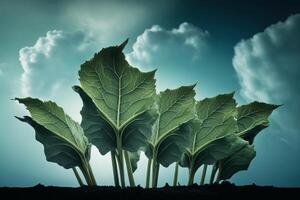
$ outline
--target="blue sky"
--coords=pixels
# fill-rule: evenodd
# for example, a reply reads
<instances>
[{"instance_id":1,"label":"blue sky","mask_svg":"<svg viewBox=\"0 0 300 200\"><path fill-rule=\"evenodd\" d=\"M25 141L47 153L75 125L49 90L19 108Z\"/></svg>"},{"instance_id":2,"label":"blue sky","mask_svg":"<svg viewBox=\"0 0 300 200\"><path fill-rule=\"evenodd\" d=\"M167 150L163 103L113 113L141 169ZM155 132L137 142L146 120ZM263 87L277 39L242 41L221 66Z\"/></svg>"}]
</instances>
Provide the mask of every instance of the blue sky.
<instances>
[{"instance_id":1,"label":"blue sky","mask_svg":"<svg viewBox=\"0 0 300 200\"><path fill-rule=\"evenodd\" d=\"M231 180L237 184L252 184L284 186L300 186L300 156L299 110L300 40L300 1L287 1L283 3L272 1L247 1L240 3L233 1L191 1L187 4L182 1L129 1L125 3L121 1L29 1L5 0L0 2L0 128L0 186L30 186L39 183L49 185L78 186L71 170L66 170L55 164L46 162L42 145L35 141L34 132L30 127L15 120L13 116L27 114L24 108L9 99L15 97L31 96L57 101L75 120L80 121L81 100L72 90L71 86L78 83L77 72L81 63L88 59L97 51L106 46L119 44L127 38L131 38L125 50L127 59L134 65L145 71L157 68L157 90L163 90L197 82L197 99L214 96L220 93L236 91L235 97L241 105L256 100L285 105L274 112L271 121L271 126L257 137L254 144L258 154L247 171L236 174ZM109 156L102 156L93 147L91 163L99 184L113 184L113 181ZM144 184L146 161L143 156L135 175L138 183ZM160 184L172 181L173 164L167 169L161 169ZM186 183L188 171L181 169L179 182Z\"/></svg>"}]
</instances>

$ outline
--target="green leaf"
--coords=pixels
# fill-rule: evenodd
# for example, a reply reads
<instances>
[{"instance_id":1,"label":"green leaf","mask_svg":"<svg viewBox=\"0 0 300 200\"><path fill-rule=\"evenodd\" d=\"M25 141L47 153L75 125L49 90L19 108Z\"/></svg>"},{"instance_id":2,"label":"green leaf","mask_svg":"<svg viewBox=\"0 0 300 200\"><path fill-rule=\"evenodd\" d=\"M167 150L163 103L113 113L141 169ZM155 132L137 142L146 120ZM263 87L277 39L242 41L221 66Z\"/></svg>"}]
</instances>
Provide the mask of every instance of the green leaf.
<instances>
[{"instance_id":1,"label":"green leaf","mask_svg":"<svg viewBox=\"0 0 300 200\"><path fill-rule=\"evenodd\" d=\"M179 161L185 149L185 148L188 144L190 136L190 129L189 122L188 122L181 125L173 132L161 142L157 151L157 161L165 167L167 167L174 162Z\"/></svg>"},{"instance_id":2,"label":"green leaf","mask_svg":"<svg viewBox=\"0 0 300 200\"><path fill-rule=\"evenodd\" d=\"M256 151L255 153L254 147L247 142L247 143L243 145L229 157L220 161L219 181L220 180L225 180L231 178L233 175L239 171L243 170L247 170L251 162L254 158L256 155Z\"/></svg>"},{"instance_id":3,"label":"green leaf","mask_svg":"<svg viewBox=\"0 0 300 200\"><path fill-rule=\"evenodd\" d=\"M83 102L83 107L81 111L82 119L81 125L83 128L85 135L88 137L89 141L97 147L102 155L104 155L108 152L117 149L116 138L116 134L114 129L105 119L99 110L95 105L90 97L78 86L74 86L73 89L80 95ZM122 139L123 149L132 152L134 152L147 145L147 141L151 134L152 126L156 118L157 114L155 110L151 109L144 112L134 118L122 131Z\"/></svg>"},{"instance_id":4,"label":"green leaf","mask_svg":"<svg viewBox=\"0 0 300 200\"><path fill-rule=\"evenodd\" d=\"M137 164L140 159L140 151L135 151L137 152L128 152L131 165L132 169L132 172L135 172L137 168Z\"/></svg>"},{"instance_id":5,"label":"green leaf","mask_svg":"<svg viewBox=\"0 0 300 200\"><path fill-rule=\"evenodd\" d=\"M237 108L238 113L237 116L238 130L237 134L248 141L252 144L256 135L263 129L268 127L269 126L269 122L268 118L275 109L279 107L279 105L275 105L258 102L252 102L252 103L245 105L243 105Z\"/></svg>"},{"instance_id":6,"label":"green leaf","mask_svg":"<svg viewBox=\"0 0 300 200\"><path fill-rule=\"evenodd\" d=\"M84 133L90 142L96 146L101 154L104 155L110 151L116 149L116 136L113 129L110 124L106 121L104 119L100 112L93 102L91 98L78 86L73 86L74 91L76 91L80 96L83 102L83 106L81 112L80 111L82 118L81 125L84 131Z\"/></svg>"},{"instance_id":7,"label":"green leaf","mask_svg":"<svg viewBox=\"0 0 300 200\"><path fill-rule=\"evenodd\" d=\"M195 117L194 108L195 99L194 101L195 92L193 88L194 88L195 84L191 86L187 86L181 87L177 89L171 90L167 89L166 91L162 92L158 95L157 101L157 105L158 115L156 122L153 129L153 133L149 142L148 151L146 151L146 155L151 159L154 155L159 163L166 167L170 165L170 164L179 160L187 143L186 141L189 136L186 134L189 134L187 122L188 122Z\"/></svg>"},{"instance_id":8,"label":"green leaf","mask_svg":"<svg viewBox=\"0 0 300 200\"><path fill-rule=\"evenodd\" d=\"M210 143L203 148L194 158L194 167L193 165L194 170L196 170L203 164L214 164L215 162L228 157L230 154L230 156L239 149L246 144L248 144L249 143L238 136L234 134L230 134L215 140ZM190 160L193 159L192 157Z\"/></svg>"},{"instance_id":9,"label":"green leaf","mask_svg":"<svg viewBox=\"0 0 300 200\"><path fill-rule=\"evenodd\" d=\"M196 104L196 111L198 119L194 120L190 123L192 136L188 146L182 159L180 164L184 167L193 167L194 172L203 164L211 164L216 161L224 158L231 155L232 151L236 148L236 144L238 144L242 142L238 137L233 134L237 131L237 126L236 121L234 118L236 114L236 103L233 97L234 93L219 95L212 98L207 98L201 101Z\"/></svg>"},{"instance_id":10,"label":"green leaf","mask_svg":"<svg viewBox=\"0 0 300 200\"><path fill-rule=\"evenodd\" d=\"M154 80L155 71L147 72L142 72L128 64L122 51L128 41L127 40L119 46L104 48L90 60L81 65L81 68L79 72L80 82L83 89L93 101L101 114L107 122L109 122L114 129L118 130L122 129L139 115L150 109L153 104L155 93L155 78Z\"/></svg>"},{"instance_id":11,"label":"green leaf","mask_svg":"<svg viewBox=\"0 0 300 200\"><path fill-rule=\"evenodd\" d=\"M65 168L71 168L77 166L81 166L82 162L89 160L90 154L90 146L86 138L83 133L83 131L79 124L72 120L68 115L64 113L63 109L51 101L43 102L38 99L28 98L16 98L19 102L25 105L29 111L32 117L25 116L24 118L18 118L18 119L31 125L35 129L36 133L36 139L44 145L45 154L48 161L57 163Z\"/></svg>"}]
</instances>

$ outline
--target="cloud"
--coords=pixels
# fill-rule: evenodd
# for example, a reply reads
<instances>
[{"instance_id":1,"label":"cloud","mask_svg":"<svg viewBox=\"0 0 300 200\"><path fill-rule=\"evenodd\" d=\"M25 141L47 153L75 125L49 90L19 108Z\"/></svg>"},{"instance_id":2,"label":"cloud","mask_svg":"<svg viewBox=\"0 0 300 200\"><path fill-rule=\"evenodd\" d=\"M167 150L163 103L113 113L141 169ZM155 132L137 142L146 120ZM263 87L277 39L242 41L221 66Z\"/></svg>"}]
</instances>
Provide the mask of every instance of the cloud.
<instances>
[{"instance_id":1,"label":"cloud","mask_svg":"<svg viewBox=\"0 0 300 200\"><path fill-rule=\"evenodd\" d=\"M161 8L154 8L154 4L149 3L145 3L141 4L137 2L133 2L127 1L126 3L123 1L113 0L115 1L91 1L87 3L80 1L74 1L66 6L64 14L64 18L72 23L72 28L77 28L84 31L93 36L102 43L106 45L110 45L110 42L115 41L122 40L130 35L133 31L140 27L144 26L145 21L153 18L153 12L149 12L149 10L156 10L156 14ZM80 15L77 13L80 12Z\"/></svg>"},{"instance_id":2,"label":"cloud","mask_svg":"<svg viewBox=\"0 0 300 200\"><path fill-rule=\"evenodd\" d=\"M267 28L261 33L256 34L252 38L239 42L234 48L235 54L233 60L233 66L238 76L241 87L241 95L248 100L257 100L280 104L285 104L276 116L275 119L281 128L281 132L285 134L292 134L299 137L299 118L300 106L299 108L300 96L300 39L299 35L300 31L300 14L289 17L286 21L277 23Z\"/></svg>"},{"instance_id":3,"label":"cloud","mask_svg":"<svg viewBox=\"0 0 300 200\"><path fill-rule=\"evenodd\" d=\"M192 60L200 59L202 50L207 46L207 41L209 37L208 31L204 31L197 27L189 23L185 22L180 24L178 28L167 30L162 27L158 25L154 25L150 28L145 30L142 34L137 37L137 39L133 45L133 51L127 54L127 59L132 63L143 66L147 67L151 67L159 60L163 58L173 60L169 58L176 58L177 60L185 56L185 60L192 58Z\"/></svg>"},{"instance_id":4,"label":"cloud","mask_svg":"<svg viewBox=\"0 0 300 200\"><path fill-rule=\"evenodd\" d=\"M198 27L186 22L184 22L177 27L172 29L166 29L158 25L153 25L151 28L145 29L143 33L138 36L132 47L132 51L125 55L127 59L133 66L137 66L143 70L149 70L158 69L157 78L157 87L158 91L168 88L172 88L195 83L199 78L199 66L203 60L204 55L208 52L209 42L210 35L208 31L204 31ZM196 71L198 72L191 75L190 70ZM168 78L171 74L173 78Z\"/></svg>"},{"instance_id":5,"label":"cloud","mask_svg":"<svg viewBox=\"0 0 300 200\"><path fill-rule=\"evenodd\" d=\"M87 52L93 55L87 47L91 48L92 44L90 39L86 35L81 32L75 32L71 33L55 30L52 31L48 31L45 36L39 37L34 45L22 48L19 52L19 60L23 69L23 73L21 79L21 85L22 95L26 96L30 95L38 97L47 97L47 98L55 96L62 87L71 87L71 84L75 82L77 78L76 72L78 71L80 65L86 58Z\"/></svg>"},{"instance_id":6,"label":"cloud","mask_svg":"<svg viewBox=\"0 0 300 200\"><path fill-rule=\"evenodd\" d=\"M0 63L0 76L3 75L3 68L5 64L4 63Z\"/></svg>"}]
</instances>

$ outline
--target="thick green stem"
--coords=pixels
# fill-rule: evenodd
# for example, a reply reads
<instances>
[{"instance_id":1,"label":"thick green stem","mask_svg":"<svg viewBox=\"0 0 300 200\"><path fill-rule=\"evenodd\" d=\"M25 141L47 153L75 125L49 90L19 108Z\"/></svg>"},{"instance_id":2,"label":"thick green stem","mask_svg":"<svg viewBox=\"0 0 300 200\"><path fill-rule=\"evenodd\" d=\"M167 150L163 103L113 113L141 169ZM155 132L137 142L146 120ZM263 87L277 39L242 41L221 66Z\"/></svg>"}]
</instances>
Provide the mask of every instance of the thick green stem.
<instances>
[{"instance_id":1,"label":"thick green stem","mask_svg":"<svg viewBox=\"0 0 300 200\"><path fill-rule=\"evenodd\" d=\"M81 166L80 167L80 168L88 186L93 186L93 184L90 177L86 167L87 166L83 165Z\"/></svg>"},{"instance_id":2,"label":"thick green stem","mask_svg":"<svg viewBox=\"0 0 300 200\"><path fill-rule=\"evenodd\" d=\"M177 186L178 174L179 163L177 162L176 161L174 176L173 182L173 186Z\"/></svg>"},{"instance_id":3,"label":"thick green stem","mask_svg":"<svg viewBox=\"0 0 300 200\"><path fill-rule=\"evenodd\" d=\"M201 178L200 185L204 185L206 174L207 169L207 165L205 164L203 167L202 175Z\"/></svg>"},{"instance_id":4,"label":"thick green stem","mask_svg":"<svg viewBox=\"0 0 300 200\"><path fill-rule=\"evenodd\" d=\"M193 165L191 165L191 167L189 169L189 174L188 185L192 185L194 181L195 171Z\"/></svg>"},{"instance_id":5,"label":"thick green stem","mask_svg":"<svg viewBox=\"0 0 300 200\"><path fill-rule=\"evenodd\" d=\"M87 160L87 168L93 184L94 185L96 186L97 184L96 180L94 176L94 174L91 167L89 162Z\"/></svg>"},{"instance_id":6,"label":"thick green stem","mask_svg":"<svg viewBox=\"0 0 300 200\"><path fill-rule=\"evenodd\" d=\"M150 183L150 179L151 169L152 159L148 159L147 171L146 180L146 186L144 187L149 188Z\"/></svg>"},{"instance_id":7,"label":"thick green stem","mask_svg":"<svg viewBox=\"0 0 300 200\"><path fill-rule=\"evenodd\" d=\"M121 187L124 188L125 188L125 184L124 169L124 164L123 153L121 141L118 138L117 142L118 160L119 171L121 183Z\"/></svg>"},{"instance_id":8,"label":"thick green stem","mask_svg":"<svg viewBox=\"0 0 300 200\"><path fill-rule=\"evenodd\" d=\"M115 151L111 151L111 157L112 163L113 173L115 186L117 187L121 186L119 184L118 169L117 170L116 156Z\"/></svg>"},{"instance_id":9,"label":"thick green stem","mask_svg":"<svg viewBox=\"0 0 300 200\"><path fill-rule=\"evenodd\" d=\"M91 168L88 161L84 158L82 160L82 166L80 168L85 178L88 185L89 186L96 186L96 182Z\"/></svg>"},{"instance_id":10,"label":"thick green stem","mask_svg":"<svg viewBox=\"0 0 300 200\"><path fill-rule=\"evenodd\" d=\"M155 178L156 168L155 170L156 166L156 159L157 158L153 157L152 170L152 189L155 185Z\"/></svg>"},{"instance_id":11,"label":"thick green stem","mask_svg":"<svg viewBox=\"0 0 300 200\"><path fill-rule=\"evenodd\" d=\"M133 175L133 172L130 160L129 155L127 151L124 151L124 155L126 163L127 169L128 179L131 187L135 187L135 183Z\"/></svg>"},{"instance_id":12,"label":"thick green stem","mask_svg":"<svg viewBox=\"0 0 300 200\"><path fill-rule=\"evenodd\" d=\"M76 168L77 167L73 167L72 169L78 182L81 187L84 186L84 185L80 176Z\"/></svg>"},{"instance_id":13,"label":"thick green stem","mask_svg":"<svg viewBox=\"0 0 300 200\"><path fill-rule=\"evenodd\" d=\"M218 164L218 173L216 181L216 183L219 183L221 176L220 178L222 167L221 169L221 165L219 161Z\"/></svg>"},{"instance_id":14,"label":"thick green stem","mask_svg":"<svg viewBox=\"0 0 300 200\"><path fill-rule=\"evenodd\" d=\"M156 188L157 184L157 180L156 180L158 176L159 165L158 164L156 160L156 156L157 155L153 154L155 156L153 156L152 171L152 188Z\"/></svg>"},{"instance_id":15,"label":"thick green stem","mask_svg":"<svg viewBox=\"0 0 300 200\"><path fill-rule=\"evenodd\" d=\"M210 184L213 184L215 177L217 169L217 164L216 162L213 166L213 168L211 174L210 180Z\"/></svg>"},{"instance_id":16,"label":"thick green stem","mask_svg":"<svg viewBox=\"0 0 300 200\"><path fill-rule=\"evenodd\" d=\"M158 180L159 174L160 164L159 163L155 164L157 165L156 168L155 181L155 188L156 188L158 184Z\"/></svg>"}]
</instances>

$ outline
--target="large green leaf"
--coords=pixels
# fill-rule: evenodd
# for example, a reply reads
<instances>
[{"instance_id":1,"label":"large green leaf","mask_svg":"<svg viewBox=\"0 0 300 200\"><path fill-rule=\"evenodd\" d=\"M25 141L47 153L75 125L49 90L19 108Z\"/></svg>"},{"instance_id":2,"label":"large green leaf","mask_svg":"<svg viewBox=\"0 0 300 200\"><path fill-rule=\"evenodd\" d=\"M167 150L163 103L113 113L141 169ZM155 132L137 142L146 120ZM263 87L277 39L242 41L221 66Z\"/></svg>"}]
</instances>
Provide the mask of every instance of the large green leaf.
<instances>
[{"instance_id":1,"label":"large green leaf","mask_svg":"<svg viewBox=\"0 0 300 200\"><path fill-rule=\"evenodd\" d=\"M93 101L101 114L112 127L118 131L122 129L139 115L150 109L153 104L155 93L155 78L154 80L155 71L148 72L144 73L133 67L128 64L122 51L128 41L127 40L119 46L110 47L102 49L99 53L95 54L94 58L82 64L79 72L80 82L83 89Z\"/></svg>"},{"instance_id":2,"label":"large green leaf","mask_svg":"<svg viewBox=\"0 0 300 200\"><path fill-rule=\"evenodd\" d=\"M57 163L65 168L71 168L77 166L81 166L83 162L89 160L90 154L90 146L86 138L83 133L83 131L79 124L72 120L68 115L64 113L63 109L51 101L43 102L37 99L29 98L16 98L19 102L25 105L29 111L32 117L25 116L24 118L18 118L18 119L31 125L35 129L36 133L36 139L44 145L44 149L46 157L48 161Z\"/></svg>"},{"instance_id":3,"label":"large green leaf","mask_svg":"<svg viewBox=\"0 0 300 200\"><path fill-rule=\"evenodd\" d=\"M230 134L219 138L213 141L206 145L195 155L194 156L186 152L183 156L181 162L181 166L186 167L193 168L194 172L203 164L214 164L215 162L228 157L229 156L230 156L239 149L246 144L248 144L249 143L238 136L234 134Z\"/></svg>"},{"instance_id":4,"label":"large green leaf","mask_svg":"<svg viewBox=\"0 0 300 200\"><path fill-rule=\"evenodd\" d=\"M190 131L186 130L190 127L187 125L189 121L195 117L194 108L194 99L195 93L194 88L195 84L191 86L187 86L181 87L177 89L171 90L167 89L166 91L160 93L157 98L157 104L158 116L155 124L153 128L153 133L149 142L148 151L146 151L146 155L150 158L156 156L157 161L161 164L166 167L170 165L170 164L179 160L187 143L188 135Z\"/></svg>"},{"instance_id":5,"label":"large green leaf","mask_svg":"<svg viewBox=\"0 0 300 200\"><path fill-rule=\"evenodd\" d=\"M237 116L238 130L237 134L248 141L252 144L256 135L263 129L268 127L269 126L269 122L268 118L275 109L279 107L279 105L275 105L258 102L252 102L252 103L245 105L243 105L237 108L238 113Z\"/></svg>"},{"instance_id":6,"label":"large green leaf","mask_svg":"<svg viewBox=\"0 0 300 200\"><path fill-rule=\"evenodd\" d=\"M236 121L234 118L236 114L236 103L233 97L233 93L220 95L212 98L207 98L201 101L196 104L196 111L198 119L194 120L190 123L192 136L188 146L186 149L181 165L185 167L192 167L195 171L203 164L211 164L216 161L224 158L230 155L232 151L234 151L237 145L243 141L233 134L237 131L237 126Z\"/></svg>"},{"instance_id":7,"label":"large green leaf","mask_svg":"<svg viewBox=\"0 0 300 200\"><path fill-rule=\"evenodd\" d=\"M80 95L83 102L83 107L81 111L82 119L81 125L83 128L85 135L88 137L89 141L97 147L102 155L117 148L116 140L116 136L114 128L107 122L99 110L95 105L90 97L78 86L74 86L73 89ZM123 149L131 152L135 152L141 148L147 145L147 142L151 134L152 126L156 118L156 110L151 109L142 113L134 118L122 131L122 141Z\"/></svg>"},{"instance_id":8,"label":"large green leaf","mask_svg":"<svg viewBox=\"0 0 300 200\"><path fill-rule=\"evenodd\" d=\"M73 86L74 91L76 91L80 96L83 102L83 106L81 112L80 111L82 118L81 125L84 131L84 133L90 142L96 146L101 154L104 155L108 152L114 150L116 147L116 136L113 129L109 123L103 118L100 112L93 102L91 98L78 86Z\"/></svg>"},{"instance_id":9,"label":"large green leaf","mask_svg":"<svg viewBox=\"0 0 300 200\"><path fill-rule=\"evenodd\" d=\"M237 150L229 157L220 161L219 170L219 180L225 180L230 178L237 172L243 170L247 170L251 162L254 158L256 155L256 151L255 153L254 147L247 142L247 143L243 145Z\"/></svg>"},{"instance_id":10,"label":"large green leaf","mask_svg":"<svg viewBox=\"0 0 300 200\"><path fill-rule=\"evenodd\" d=\"M162 166L167 167L174 162L179 161L183 152L184 152L185 148L188 144L190 136L190 129L189 122L188 122L181 125L173 132L161 142L157 151L157 160Z\"/></svg>"}]
</instances>

